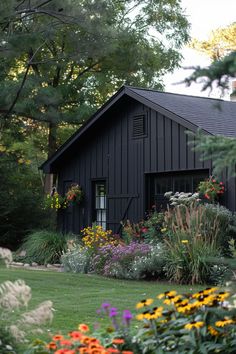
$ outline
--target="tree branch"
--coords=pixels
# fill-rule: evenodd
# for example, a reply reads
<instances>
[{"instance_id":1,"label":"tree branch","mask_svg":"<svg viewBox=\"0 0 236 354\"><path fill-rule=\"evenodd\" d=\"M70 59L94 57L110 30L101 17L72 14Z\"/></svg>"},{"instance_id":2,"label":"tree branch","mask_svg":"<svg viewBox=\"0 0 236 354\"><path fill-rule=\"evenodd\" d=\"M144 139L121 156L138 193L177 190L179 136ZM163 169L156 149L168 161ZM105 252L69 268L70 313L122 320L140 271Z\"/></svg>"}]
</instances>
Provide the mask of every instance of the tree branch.
<instances>
[{"instance_id":1,"label":"tree branch","mask_svg":"<svg viewBox=\"0 0 236 354\"><path fill-rule=\"evenodd\" d=\"M17 102L20 96L21 92L22 91L26 81L27 77L31 64L31 63L33 59L41 48L43 47L46 42L46 40L40 47L39 46L29 60L27 64L26 70L24 74L23 79L19 88L17 91L16 95L10 107L4 116L3 119L5 119L12 113L13 109Z\"/></svg>"}]
</instances>

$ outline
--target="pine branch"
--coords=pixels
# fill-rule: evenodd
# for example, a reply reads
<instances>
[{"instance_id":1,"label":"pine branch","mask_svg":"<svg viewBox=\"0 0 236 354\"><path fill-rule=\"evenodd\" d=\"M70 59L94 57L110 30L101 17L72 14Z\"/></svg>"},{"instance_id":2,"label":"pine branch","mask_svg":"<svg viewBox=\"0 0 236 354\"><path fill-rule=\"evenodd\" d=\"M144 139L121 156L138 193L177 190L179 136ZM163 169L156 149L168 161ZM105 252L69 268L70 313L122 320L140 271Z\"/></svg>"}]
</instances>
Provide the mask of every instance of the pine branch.
<instances>
[{"instance_id":1,"label":"pine branch","mask_svg":"<svg viewBox=\"0 0 236 354\"><path fill-rule=\"evenodd\" d=\"M39 47L38 47L31 57L27 64L26 70L24 74L23 79L20 86L12 103L10 107L4 116L3 119L5 119L12 113L13 109L15 106L19 98L25 84L28 74L33 59L41 48L45 45L46 41Z\"/></svg>"}]
</instances>

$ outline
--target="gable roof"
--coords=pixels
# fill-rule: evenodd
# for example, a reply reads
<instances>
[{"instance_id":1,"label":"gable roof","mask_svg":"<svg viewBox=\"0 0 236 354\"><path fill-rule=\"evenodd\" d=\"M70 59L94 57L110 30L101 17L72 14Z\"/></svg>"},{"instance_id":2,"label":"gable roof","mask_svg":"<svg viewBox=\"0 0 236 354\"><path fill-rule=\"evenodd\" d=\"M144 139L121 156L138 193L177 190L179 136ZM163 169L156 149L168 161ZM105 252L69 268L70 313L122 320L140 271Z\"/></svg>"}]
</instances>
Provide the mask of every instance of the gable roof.
<instances>
[{"instance_id":1,"label":"gable roof","mask_svg":"<svg viewBox=\"0 0 236 354\"><path fill-rule=\"evenodd\" d=\"M180 124L190 130L195 131L199 128L211 135L223 135L227 137L236 137L236 102L225 101L220 99L216 99L184 95L134 87L128 86L124 86L114 95L72 136L46 161L39 167L48 173L50 169L50 165L59 159L64 153L70 147L110 108L122 97L126 95L157 111Z\"/></svg>"}]
</instances>

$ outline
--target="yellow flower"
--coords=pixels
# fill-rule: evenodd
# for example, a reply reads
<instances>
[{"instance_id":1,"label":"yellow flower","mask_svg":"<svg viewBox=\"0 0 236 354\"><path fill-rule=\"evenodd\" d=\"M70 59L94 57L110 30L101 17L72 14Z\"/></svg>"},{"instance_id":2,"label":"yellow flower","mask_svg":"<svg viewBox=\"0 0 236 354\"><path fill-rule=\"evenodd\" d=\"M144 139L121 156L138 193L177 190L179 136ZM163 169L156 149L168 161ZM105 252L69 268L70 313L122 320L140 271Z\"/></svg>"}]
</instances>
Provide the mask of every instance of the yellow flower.
<instances>
[{"instance_id":1,"label":"yellow flower","mask_svg":"<svg viewBox=\"0 0 236 354\"><path fill-rule=\"evenodd\" d=\"M180 241L184 244L187 244L189 241L185 239L185 240Z\"/></svg>"},{"instance_id":2,"label":"yellow flower","mask_svg":"<svg viewBox=\"0 0 236 354\"><path fill-rule=\"evenodd\" d=\"M161 231L163 233L167 231L167 228L162 228Z\"/></svg>"},{"instance_id":3,"label":"yellow flower","mask_svg":"<svg viewBox=\"0 0 236 354\"><path fill-rule=\"evenodd\" d=\"M235 322L231 319L224 319L216 322L215 323L216 327L223 327L227 325L229 325Z\"/></svg>"},{"instance_id":4,"label":"yellow flower","mask_svg":"<svg viewBox=\"0 0 236 354\"><path fill-rule=\"evenodd\" d=\"M217 291L219 289L217 287L214 287L210 288L206 288L203 292L203 293L209 295L207 294L211 294Z\"/></svg>"},{"instance_id":5,"label":"yellow flower","mask_svg":"<svg viewBox=\"0 0 236 354\"><path fill-rule=\"evenodd\" d=\"M163 303L168 305L173 304L174 304L180 300L181 300L182 296L180 295L176 296L168 296L163 302Z\"/></svg>"},{"instance_id":6,"label":"yellow flower","mask_svg":"<svg viewBox=\"0 0 236 354\"><path fill-rule=\"evenodd\" d=\"M196 328L200 328L204 326L204 322L200 321L193 321L189 323L184 326L184 328L190 330Z\"/></svg>"},{"instance_id":7,"label":"yellow flower","mask_svg":"<svg viewBox=\"0 0 236 354\"><path fill-rule=\"evenodd\" d=\"M196 308L194 304L185 304L187 305L179 306L176 308L177 312L187 314L193 313Z\"/></svg>"},{"instance_id":8,"label":"yellow flower","mask_svg":"<svg viewBox=\"0 0 236 354\"><path fill-rule=\"evenodd\" d=\"M209 325L208 328L208 330L212 336L218 336L220 333L213 327Z\"/></svg>"},{"instance_id":9,"label":"yellow flower","mask_svg":"<svg viewBox=\"0 0 236 354\"><path fill-rule=\"evenodd\" d=\"M158 299L161 299L165 297L166 298L172 296L174 296L178 293L175 291L167 291L164 293L162 293L157 296Z\"/></svg>"},{"instance_id":10,"label":"yellow flower","mask_svg":"<svg viewBox=\"0 0 236 354\"><path fill-rule=\"evenodd\" d=\"M230 293L228 292L219 292L217 295L217 300L221 302L223 301L230 296Z\"/></svg>"},{"instance_id":11,"label":"yellow flower","mask_svg":"<svg viewBox=\"0 0 236 354\"><path fill-rule=\"evenodd\" d=\"M204 290L200 290L200 291L192 295L192 298L198 298L204 295Z\"/></svg>"},{"instance_id":12,"label":"yellow flower","mask_svg":"<svg viewBox=\"0 0 236 354\"><path fill-rule=\"evenodd\" d=\"M144 319L144 315L142 314L138 314L136 317L137 321L138 319L139 321Z\"/></svg>"},{"instance_id":13,"label":"yellow flower","mask_svg":"<svg viewBox=\"0 0 236 354\"><path fill-rule=\"evenodd\" d=\"M153 303L153 299L148 298L150 299L145 299L140 301L140 302L136 304L136 307L137 309L142 308L142 307L151 305Z\"/></svg>"}]
</instances>

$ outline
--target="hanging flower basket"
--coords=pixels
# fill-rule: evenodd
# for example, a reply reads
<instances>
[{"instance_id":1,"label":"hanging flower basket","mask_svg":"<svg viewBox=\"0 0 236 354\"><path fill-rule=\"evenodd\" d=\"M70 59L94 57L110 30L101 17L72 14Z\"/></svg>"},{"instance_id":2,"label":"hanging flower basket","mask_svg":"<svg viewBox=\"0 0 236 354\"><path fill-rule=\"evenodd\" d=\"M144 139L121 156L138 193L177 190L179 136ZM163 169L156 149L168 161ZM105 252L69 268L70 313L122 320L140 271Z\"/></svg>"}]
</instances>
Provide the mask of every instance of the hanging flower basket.
<instances>
[{"instance_id":1,"label":"hanging flower basket","mask_svg":"<svg viewBox=\"0 0 236 354\"><path fill-rule=\"evenodd\" d=\"M77 184L72 184L68 191L67 190L66 197L66 201L69 203L80 205L83 199L83 192L81 187Z\"/></svg>"},{"instance_id":2,"label":"hanging flower basket","mask_svg":"<svg viewBox=\"0 0 236 354\"><path fill-rule=\"evenodd\" d=\"M57 210L61 209L65 209L68 207L68 203L65 197L61 196L58 192L54 191L52 192L46 196L44 204L46 209L53 209Z\"/></svg>"},{"instance_id":3,"label":"hanging flower basket","mask_svg":"<svg viewBox=\"0 0 236 354\"><path fill-rule=\"evenodd\" d=\"M200 182L198 187L198 191L200 195L201 196L206 200L213 203L218 201L220 197L224 194L225 190L224 184L223 182L219 182L214 176L210 176L209 178L204 181Z\"/></svg>"}]
</instances>

